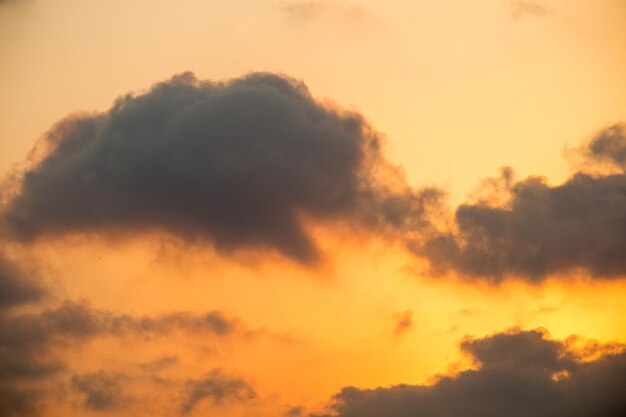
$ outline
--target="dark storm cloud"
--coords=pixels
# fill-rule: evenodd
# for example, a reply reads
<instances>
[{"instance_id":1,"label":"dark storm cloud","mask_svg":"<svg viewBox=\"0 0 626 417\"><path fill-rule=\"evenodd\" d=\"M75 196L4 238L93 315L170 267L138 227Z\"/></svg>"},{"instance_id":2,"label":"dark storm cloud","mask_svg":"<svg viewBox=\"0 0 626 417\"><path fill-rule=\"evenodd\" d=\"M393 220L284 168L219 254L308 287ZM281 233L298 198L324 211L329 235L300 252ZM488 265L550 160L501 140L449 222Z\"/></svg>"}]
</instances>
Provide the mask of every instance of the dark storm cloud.
<instances>
[{"instance_id":1,"label":"dark storm cloud","mask_svg":"<svg viewBox=\"0 0 626 417\"><path fill-rule=\"evenodd\" d=\"M616 417L626 414L626 398L624 394L624 382L626 378L626 353L608 353L594 360L581 360L566 343L550 340L540 331L517 331L464 342L461 348L477 362L478 369L464 371L453 377L441 377L432 385L404 385L366 390L350 387L345 388L335 397L330 407L331 414L316 417L415 417L445 416L466 417L523 417L532 416L555 417L587 417L591 416Z\"/></svg>"},{"instance_id":2,"label":"dark storm cloud","mask_svg":"<svg viewBox=\"0 0 626 417\"><path fill-rule=\"evenodd\" d=\"M532 281L540 281L551 275L564 273L579 269L587 271L594 278L617 278L626 276L626 174L622 173L601 176L578 173L561 185L552 186L538 176L517 182L513 181L508 170L500 182L506 184L508 204L496 206L483 202L458 206L455 215L455 227L450 231L433 235L422 244L414 247L417 253L428 258L435 273L454 270L465 276L499 281L508 276L516 276ZM592 159L609 161L623 168L626 145L626 134L623 124L607 128L596 135L582 153Z\"/></svg>"},{"instance_id":3,"label":"dark storm cloud","mask_svg":"<svg viewBox=\"0 0 626 417\"><path fill-rule=\"evenodd\" d=\"M214 404L218 405L228 401L244 401L256 396L255 391L251 385L239 378L225 375L218 369L214 369L201 378L190 380L186 383L183 396L184 400L181 409L183 414L188 414L202 401L209 400Z\"/></svg>"},{"instance_id":4,"label":"dark storm cloud","mask_svg":"<svg viewBox=\"0 0 626 417\"><path fill-rule=\"evenodd\" d=\"M83 398L83 406L88 409L98 411L109 411L120 408L126 405L127 398L125 397L120 380L126 377L122 374L109 374L102 371L81 375L74 375L71 380L72 388L82 394Z\"/></svg>"},{"instance_id":5,"label":"dark storm cloud","mask_svg":"<svg viewBox=\"0 0 626 417\"><path fill-rule=\"evenodd\" d=\"M70 117L60 122L48 133L42 146L48 153L24 175L21 192L10 201L3 216L7 229L17 238L28 241L39 236L81 232L139 232L149 230L166 231L189 241L211 241L218 250L229 251L244 247L275 249L286 256L303 263L315 262L321 254L301 223L301 218L346 220L379 230L424 226L424 206L439 196L438 191L415 192L402 181L391 186L385 171L393 170L381 155L381 139L359 114L340 111L321 105L312 98L304 84L292 79L270 74L254 74L225 83L201 82L187 72L156 85L145 94L123 96L105 113Z\"/></svg>"}]
</instances>

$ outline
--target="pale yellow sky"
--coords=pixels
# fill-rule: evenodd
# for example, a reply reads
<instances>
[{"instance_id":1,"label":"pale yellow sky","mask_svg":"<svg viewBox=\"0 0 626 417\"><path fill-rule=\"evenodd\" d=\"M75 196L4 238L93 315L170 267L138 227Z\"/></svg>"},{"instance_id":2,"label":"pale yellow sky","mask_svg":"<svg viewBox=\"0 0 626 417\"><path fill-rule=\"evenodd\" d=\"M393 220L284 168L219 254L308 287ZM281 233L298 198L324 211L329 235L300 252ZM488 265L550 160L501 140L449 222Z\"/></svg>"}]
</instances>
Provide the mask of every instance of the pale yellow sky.
<instances>
[{"instance_id":1,"label":"pale yellow sky","mask_svg":"<svg viewBox=\"0 0 626 417\"><path fill-rule=\"evenodd\" d=\"M551 1L545 13L514 16L513 1L503 0L471 2L452 0L434 2L416 1L308 2L317 5L297 14L279 7L290 2L256 0L220 1L115 1L101 2L32 0L0 8L0 91L0 139L2 146L0 171L6 172L56 120L73 111L104 111L118 95L141 90L176 73L192 70L200 77L216 80L235 77L250 71L277 71L305 80L314 95L360 111L388 138L390 159L404 168L412 185L435 184L446 186L457 200L473 190L481 177L494 175L501 165L511 165L521 175L546 175L557 181L570 173L562 151L567 144L575 144L601 127L622 119L626 111L626 28L626 6L622 0L582 1Z\"/></svg>"}]
</instances>

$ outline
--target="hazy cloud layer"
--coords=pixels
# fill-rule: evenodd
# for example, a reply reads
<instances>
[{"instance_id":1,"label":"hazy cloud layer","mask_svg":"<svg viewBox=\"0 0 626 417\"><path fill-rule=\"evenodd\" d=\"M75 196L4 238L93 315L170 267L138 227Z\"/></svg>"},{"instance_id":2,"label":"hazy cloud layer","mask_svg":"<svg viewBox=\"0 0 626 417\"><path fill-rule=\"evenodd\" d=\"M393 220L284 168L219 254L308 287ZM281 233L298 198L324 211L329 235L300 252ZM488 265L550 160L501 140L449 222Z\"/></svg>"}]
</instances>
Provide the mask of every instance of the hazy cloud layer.
<instances>
[{"instance_id":1,"label":"hazy cloud layer","mask_svg":"<svg viewBox=\"0 0 626 417\"><path fill-rule=\"evenodd\" d=\"M256 396L254 388L247 382L241 378L226 374L216 367L199 378L178 378L148 377L127 372L108 372L104 370L82 374L73 375L71 379L71 387L80 399L80 405L85 409L100 412L105 415L133 414L164 415L187 415L199 409L227 406L250 400ZM154 403L154 395L158 392L159 397L168 405Z\"/></svg>"},{"instance_id":2,"label":"hazy cloud layer","mask_svg":"<svg viewBox=\"0 0 626 417\"><path fill-rule=\"evenodd\" d=\"M125 405L126 399L120 380L126 377L120 374L108 374L102 371L82 375L74 375L71 380L72 388L82 394L83 398L83 406L88 409L98 411L109 411L121 408Z\"/></svg>"},{"instance_id":3,"label":"hazy cloud layer","mask_svg":"<svg viewBox=\"0 0 626 417\"><path fill-rule=\"evenodd\" d=\"M0 315L2 310L10 307L25 303L34 302L43 298L46 293L45 289L40 285L27 277L27 274L20 267L10 260L0 251Z\"/></svg>"},{"instance_id":4,"label":"hazy cloud layer","mask_svg":"<svg viewBox=\"0 0 626 417\"><path fill-rule=\"evenodd\" d=\"M103 310L95 309L85 304L68 302L57 308L41 312L16 315L0 315L0 348L4 353L0 359L0 377L29 378L45 376L50 372L60 370L60 365L45 356L50 347L76 344L100 336L157 336L182 331L205 335L225 336L235 331L237 323L223 317L218 311L205 314L173 313L156 316L137 317L128 315L119 315Z\"/></svg>"},{"instance_id":5,"label":"hazy cloud layer","mask_svg":"<svg viewBox=\"0 0 626 417\"><path fill-rule=\"evenodd\" d=\"M464 371L455 376L439 378L433 385L404 385L366 390L350 387L345 388L335 396L329 414L316 417L415 417L439 417L443 416L466 417L525 417L532 416L555 417L579 417L597 416L616 417L626 414L626 398L623 394L623 384L626 379L626 352L606 353L597 359L583 360L570 347L567 343L551 340L541 331L515 331L478 339L469 340L460 345L464 352L472 357L478 365L477 369Z\"/></svg>"},{"instance_id":6,"label":"hazy cloud layer","mask_svg":"<svg viewBox=\"0 0 626 417\"><path fill-rule=\"evenodd\" d=\"M585 270L594 277L611 278L626 276L626 173L598 176L578 173L561 185L552 186L538 176L515 182L506 170L501 182L506 184L507 205L495 206L485 202L461 205L455 212L455 229L431 237L415 251L430 260L434 270L438 272L454 270L465 276L487 278L496 282L510 275L537 281L552 275L579 269ZM626 152L626 131L623 125L616 125L599 132L583 152L590 158L611 162L624 168L624 156Z\"/></svg>"},{"instance_id":7,"label":"hazy cloud layer","mask_svg":"<svg viewBox=\"0 0 626 417\"><path fill-rule=\"evenodd\" d=\"M178 362L178 356L169 355L171 356L166 356L147 362L140 363L138 366L143 372L150 373L155 373L161 371L174 365Z\"/></svg>"},{"instance_id":8,"label":"hazy cloud layer","mask_svg":"<svg viewBox=\"0 0 626 417\"><path fill-rule=\"evenodd\" d=\"M66 370L65 358L58 355L59 349L76 347L97 337L153 337L174 334L181 331L204 337L224 337L241 329L240 324L223 316L218 312L199 314L179 312L154 316L134 316L112 313L108 311L95 309L86 304L68 302L59 307L36 313L13 314L0 310L0 400L0 415L30 415L37 410L37 405L43 394L37 387ZM116 394L119 384L118 379L110 375L96 374L72 379L72 387L85 395L85 406L92 409L103 410L120 406L122 399ZM155 372L172 362L163 361L146 364L145 370Z\"/></svg>"},{"instance_id":9,"label":"hazy cloud layer","mask_svg":"<svg viewBox=\"0 0 626 417\"><path fill-rule=\"evenodd\" d=\"M139 232L147 230L163 230L189 241L211 241L219 250L228 251L244 247L270 248L303 263L315 262L320 256L318 249L302 225L301 216L319 220L342 219L383 232L385 228L417 228L425 223L423 218L424 206L440 195L435 189L416 193L401 180L391 180L394 169L385 162L381 153L381 139L360 115L336 110L321 105L312 98L304 84L292 79L270 74L254 74L225 83L202 82L187 72L156 85L145 94L124 96L106 113L70 117L58 123L38 146L47 149L44 158L24 174L21 192L10 202L4 214L5 225L14 236L26 242L41 235L53 235L74 232Z\"/></svg>"}]
</instances>

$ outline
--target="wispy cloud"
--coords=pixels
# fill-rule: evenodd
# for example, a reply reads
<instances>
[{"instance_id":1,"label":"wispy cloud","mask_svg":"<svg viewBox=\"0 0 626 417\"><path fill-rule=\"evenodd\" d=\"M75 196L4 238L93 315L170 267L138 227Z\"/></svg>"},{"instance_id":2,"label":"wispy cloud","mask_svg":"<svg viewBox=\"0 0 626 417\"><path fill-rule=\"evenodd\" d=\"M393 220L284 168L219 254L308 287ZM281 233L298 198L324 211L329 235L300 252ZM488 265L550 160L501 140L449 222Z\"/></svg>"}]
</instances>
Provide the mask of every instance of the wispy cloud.
<instances>
[{"instance_id":1,"label":"wispy cloud","mask_svg":"<svg viewBox=\"0 0 626 417\"><path fill-rule=\"evenodd\" d=\"M516 20L528 17L541 17L549 15L553 13L553 9L549 6L547 2L543 0L511 0L510 5L512 18Z\"/></svg>"}]
</instances>

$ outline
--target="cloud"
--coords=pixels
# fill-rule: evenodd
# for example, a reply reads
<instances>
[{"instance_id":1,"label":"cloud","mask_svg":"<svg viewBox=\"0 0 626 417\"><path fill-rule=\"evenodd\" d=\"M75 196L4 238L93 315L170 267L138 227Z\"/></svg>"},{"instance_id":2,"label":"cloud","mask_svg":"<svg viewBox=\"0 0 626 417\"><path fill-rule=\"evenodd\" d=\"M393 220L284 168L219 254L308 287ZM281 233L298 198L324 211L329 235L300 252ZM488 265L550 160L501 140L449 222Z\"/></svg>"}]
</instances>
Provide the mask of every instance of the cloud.
<instances>
[{"instance_id":1,"label":"cloud","mask_svg":"<svg viewBox=\"0 0 626 417\"><path fill-rule=\"evenodd\" d=\"M178 356L165 356L160 358L159 358L149 362L142 363L138 365L140 369L144 372L148 373L152 373L159 372L174 365L178 362Z\"/></svg>"},{"instance_id":2,"label":"cloud","mask_svg":"<svg viewBox=\"0 0 626 417\"><path fill-rule=\"evenodd\" d=\"M11 338L10 330L5 328L4 324L13 307L35 303L42 299L48 292L37 283L27 277L27 273L22 268L0 252L0 416L29 416L35 414L42 396L39 389L20 385L21 377L36 378L53 374L58 370L58 365L54 363L49 363L43 366L34 365L27 354L23 354L5 342Z\"/></svg>"},{"instance_id":3,"label":"cloud","mask_svg":"<svg viewBox=\"0 0 626 417\"><path fill-rule=\"evenodd\" d=\"M509 416L514 417L538 416L557 417L617 416L626 413L626 400L623 394L623 382L626 377L626 352L608 352L598 358L589 360L580 357L567 343L549 339L543 330L527 331L514 330L480 339L470 339L461 344L461 349L477 363L477 369L463 371L457 375L440 377L433 385L403 385L367 390L348 386L335 396L329 408L330 414L315 415L319 417L380 417L392 415L398 417L420 416L491 417Z\"/></svg>"},{"instance_id":4,"label":"cloud","mask_svg":"<svg viewBox=\"0 0 626 417\"><path fill-rule=\"evenodd\" d=\"M15 378L32 378L46 375L61 369L61 364L45 359L45 353L53 346L60 346L83 342L98 337L113 336L117 337L128 336L140 336L144 337L165 335L179 331L221 337L234 333L239 327L238 322L225 318L220 312L211 312L204 314L197 314L178 312L154 316L135 316L112 313L106 310L100 310L83 303L66 302L58 308L50 309L37 313L28 313L16 315L0 315L0 349L5 353L0 360L0 376Z\"/></svg>"},{"instance_id":5,"label":"cloud","mask_svg":"<svg viewBox=\"0 0 626 417\"><path fill-rule=\"evenodd\" d=\"M273 2L274 7L298 19L305 20L311 19L326 14L330 14L351 21L372 21L373 18L362 6L352 2L337 0L283 0Z\"/></svg>"},{"instance_id":6,"label":"cloud","mask_svg":"<svg viewBox=\"0 0 626 417\"><path fill-rule=\"evenodd\" d=\"M422 244L414 247L417 254L429 258L434 272L458 271L462 276L484 278L496 282L511 275L537 282L549 276L579 269L585 270L594 278L620 278L626 275L626 174L622 173L599 176L577 173L563 184L552 186L543 178L533 177L517 182L513 181L509 171L504 171L501 183L507 184L506 196L509 202L501 206L483 202L461 205L456 209L454 229L433 235ZM626 135L622 124L604 130L594 137L584 152L588 157L610 161L617 165L622 164L625 151Z\"/></svg>"},{"instance_id":7,"label":"cloud","mask_svg":"<svg viewBox=\"0 0 626 417\"><path fill-rule=\"evenodd\" d=\"M596 135L592 139L583 150L584 155L588 158L597 160L603 162L607 162L611 163L623 171L626 171L626 123L617 123L601 131Z\"/></svg>"},{"instance_id":8,"label":"cloud","mask_svg":"<svg viewBox=\"0 0 626 417\"><path fill-rule=\"evenodd\" d=\"M73 375L71 379L71 388L80 395L82 407L88 410L97 411L105 414L122 413L160 415L186 415L197 409L201 403L209 402L214 406L230 405L234 403L246 401L256 396L255 391L251 385L242 379L224 374L220 369L215 368L198 378L192 378L174 379L132 374L128 372L109 372L101 369L95 372ZM155 392L166 401L165 410L153 404Z\"/></svg>"},{"instance_id":9,"label":"cloud","mask_svg":"<svg viewBox=\"0 0 626 417\"><path fill-rule=\"evenodd\" d=\"M303 416L305 411L303 407L299 406L293 406L295 407L290 407L284 414L285 417L296 417Z\"/></svg>"},{"instance_id":10,"label":"cloud","mask_svg":"<svg viewBox=\"0 0 626 417\"><path fill-rule=\"evenodd\" d=\"M225 255L244 249L275 251L302 264L314 264L324 257L306 226L311 223L366 230L383 238L406 244L417 255L429 260L433 274L453 271L468 279L484 279L494 283L513 276L535 283L552 276L581 271L599 279L626 277L626 176L624 168L626 129L621 123L597 133L580 153L589 161L609 163L622 171L604 175L579 172L562 184L552 185L539 176L516 181L511 170L503 170L502 178L490 181L496 198L463 204L456 209L450 227L444 227L443 191L436 188L414 189L407 184L401 171L384 159L382 136L372 129L362 115L319 104L299 80L262 72L224 82L199 81L189 72L155 85L146 93L122 96L108 112L69 117L56 124L34 150L37 159L24 172L17 191L10 195L0 217L5 233L23 242L73 233L93 233L134 235L145 232L166 232L188 243L211 244Z\"/></svg>"},{"instance_id":11,"label":"cloud","mask_svg":"<svg viewBox=\"0 0 626 417\"><path fill-rule=\"evenodd\" d=\"M510 4L511 6L511 11L513 19L517 20L528 16L541 17L552 13L552 10L549 6L545 1L531 0L512 0Z\"/></svg>"},{"instance_id":12,"label":"cloud","mask_svg":"<svg viewBox=\"0 0 626 417\"><path fill-rule=\"evenodd\" d=\"M60 375L67 367L59 353L64 349L79 346L98 337L156 337L185 332L204 337L226 337L237 333L246 334L238 321L226 318L220 313L215 311L203 314L177 312L153 316L135 316L113 313L106 310L96 309L85 303L67 302L60 306L35 313L12 314L5 312L0 314L0 397L0 414L10 416L32 415L37 409L37 404L44 393L38 386ZM85 404L88 408L99 409L122 405L112 398L120 382L112 374L95 374L72 379L72 387L85 395ZM172 364L172 358L165 358L145 365L142 369L147 372L156 372Z\"/></svg>"},{"instance_id":13,"label":"cloud","mask_svg":"<svg viewBox=\"0 0 626 417\"><path fill-rule=\"evenodd\" d=\"M441 196L435 189L416 191L407 186L399 171L386 162L382 154L382 139L359 114L324 106L314 100L303 83L278 75L259 73L220 83L197 80L190 72L153 86L147 93L122 96L106 113L72 116L57 123L37 147L44 150L42 158L24 173L20 190L8 203L3 215L5 227L13 237L27 242L38 237L77 233L139 233L147 231L165 231L189 242L211 242L220 251L228 253L241 248L272 249L301 263L310 264L320 259L320 251L302 223L303 217L319 221L344 221L379 231L424 227L426 206Z\"/></svg>"},{"instance_id":14,"label":"cloud","mask_svg":"<svg viewBox=\"0 0 626 417\"><path fill-rule=\"evenodd\" d=\"M46 295L46 290L37 283L27 277L27 274L15 263L8 258L0 251L0 312L4 309L23 304L39 301Z\"/></svg>"},{"instance_id":15,"label":"cloud","mask_svg":"<svg viewBox=\"0 0 626 417\"><path fill-rule=\"evenodd\" d=\"M98 411L109 411L121 408L126 404L127 399L124 394L120 380L126 377L122 374L109 374L102 371L81 375L74 375L71 380L72 388L84 396L83 406L88 409Z\"/></svg>"},{"instance_id":16,"label":"cloud","mask_svg":"<svg viewBox=\"0 0 626 417\"><path fill-rule=\"evenodd\" d=\"M0 381L0 415L9 417L14 416L31 416L36 415L38 406L40 399L40 394L37 390L17 387L12 384Z\"/></svg>"},{"instance_id":17,"label":"cloud","mask_svg":"<svg viewBox=\"0 0 626 417\"><path fill-rule=\"evenodd\" d=\"M227 401L244 401L256 396L255 390L248 383L241 379L224 375L219 369L214 369L201 378L197 379L190 379L185 386L184 400L182 406L182 414L189 414L201 401L210 400L215 404L219 405Z\"/></svg>"},{"instance_id":18,"label":"cloud","mask_svg":"<svg viewBox=\"0 0 626 417\"><path fill-rule=\"evenodd\" d=\"M395 316L396 323L394 329L394 337L400 337L413 328L413 311L408 310L401 313L397 313Z\"/></svg>"}]
</instances>

